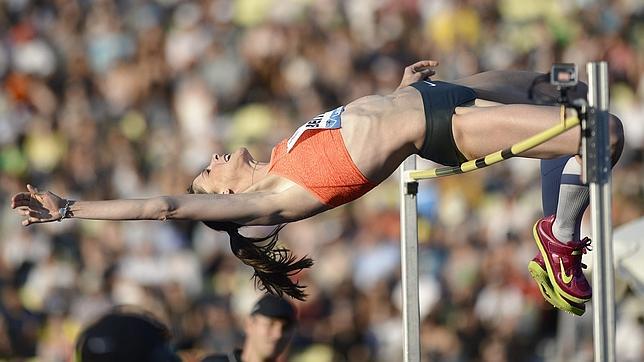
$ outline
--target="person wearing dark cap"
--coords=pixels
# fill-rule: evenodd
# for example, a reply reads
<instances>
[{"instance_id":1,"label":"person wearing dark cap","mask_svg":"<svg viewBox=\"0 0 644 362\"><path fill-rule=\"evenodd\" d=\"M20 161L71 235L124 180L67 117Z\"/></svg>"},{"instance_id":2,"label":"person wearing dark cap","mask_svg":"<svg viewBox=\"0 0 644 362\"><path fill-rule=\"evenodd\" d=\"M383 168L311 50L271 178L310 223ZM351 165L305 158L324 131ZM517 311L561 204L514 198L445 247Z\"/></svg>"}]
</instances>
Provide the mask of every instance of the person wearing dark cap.
<instances>
[{"instance_id":1,"label":"person wearing dark cap","mask_svg":"<svg viewBox=\"0 0 644 362\"><path fill-rule=\"evenodd\" d=\"M170 333L167 327L147 312L126 307L117 307L85 328L77 338L75 350L75 362L180 362L181 360L178 355L174 353L170 343Z\"/></svg>"},{"instance_id":2,"label":"person wearing dark cap","mask_svg":"<svg viewBox=\"0 0 644 362\"><path fill-rule=\"evenodd\" d=\"M277 361L279 356L285 351L294 333L297 319L295 307L287 300L271 294L266 294L255 304L244 324L245 339L242 348L228 354L211 355L204 358L201 362L268 362Z\"/></svg>"}]
</instances>

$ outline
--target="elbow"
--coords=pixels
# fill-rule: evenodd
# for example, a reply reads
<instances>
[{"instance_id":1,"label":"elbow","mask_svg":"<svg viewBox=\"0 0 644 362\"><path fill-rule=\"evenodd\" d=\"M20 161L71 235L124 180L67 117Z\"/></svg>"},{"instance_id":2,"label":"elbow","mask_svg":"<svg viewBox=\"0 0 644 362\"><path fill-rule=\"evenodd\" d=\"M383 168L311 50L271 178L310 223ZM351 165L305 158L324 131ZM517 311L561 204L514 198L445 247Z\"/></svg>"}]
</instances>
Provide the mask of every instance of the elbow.
<instances>
[{"instance_id":1,"label":"elbow","mask_svg":"<svg viewBox=\"0 0 644 362\"><path fill-rule=\"evenodd\" d=\"M176 203L171 197L163 196L152 199L152 207L148 211L151 219L163 221L176 218Z\"/></svg>"}]
</instances>

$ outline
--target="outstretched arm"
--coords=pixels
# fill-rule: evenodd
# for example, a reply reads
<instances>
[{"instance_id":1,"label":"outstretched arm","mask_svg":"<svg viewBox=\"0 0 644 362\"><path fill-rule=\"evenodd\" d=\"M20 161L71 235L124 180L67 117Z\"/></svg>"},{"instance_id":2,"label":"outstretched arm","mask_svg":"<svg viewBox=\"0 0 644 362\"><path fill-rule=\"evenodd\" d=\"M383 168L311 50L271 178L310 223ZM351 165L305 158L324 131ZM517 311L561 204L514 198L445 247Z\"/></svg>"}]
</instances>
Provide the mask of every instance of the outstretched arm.
<instances>
[{"instance_id":1,"label":"outstretched arm","mask_svg":"<svg viewBox=\"0 0 644 362\"><path fill-rule=\"evenodd\" d=\"M66 200L51 192L40 192L33 186L27 184L27 192L18 193L12 199L12 208L17 210L26 218L21 222L25 226L35 223L42 223L56 221L71 217L76 218L106 220L153 220L162 218L164 209L163 199L159 198L123 200L95 201L82 201Z\"/></svg>"},{"instance_id":2,"label":"outstretched arm","mask_svg":"<svg viewBox=\"0 0 644 362\"><path fill-rule=\"evenodd\" d=\"M162 196L144 199L126 199L99 201L77 201L64 199L50 192L40 192L29 184L28 191L17 194L12 198L12 208L17 209L25 218L21 223L26 226L35 223L42 223L56 221L66 218L74 218L104 220L159 220L176 219L206 221L230 221L245 225L258 224L276 224L306 217L307 210L303 209L299 210L283 206L288 204L288 193L264 193L260 192L244 194L191 194L172 196Z\"/></svg>"}]
</instances>

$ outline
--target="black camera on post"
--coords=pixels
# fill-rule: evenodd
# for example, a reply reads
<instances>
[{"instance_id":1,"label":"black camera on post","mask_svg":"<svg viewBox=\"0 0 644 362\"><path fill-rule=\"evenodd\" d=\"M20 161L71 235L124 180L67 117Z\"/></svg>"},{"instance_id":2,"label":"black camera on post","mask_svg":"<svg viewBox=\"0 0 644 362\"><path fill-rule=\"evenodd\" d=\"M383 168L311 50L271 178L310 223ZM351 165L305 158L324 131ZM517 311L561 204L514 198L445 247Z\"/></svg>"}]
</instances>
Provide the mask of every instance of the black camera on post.
<instances>
[{"instance_id":1,"label":"black camera on post","mask_svg":"<svg viewBox=\"0 0 644 362\"><path fill-rule=\"evenodd\" d=\"M575 89L578 82L578 73L576 64L572 63L556 63L552 65L550 76L550 84L556 86L560 94L557 100L557 103L566 105L570 105L570 100L568 96L569 90Z\"/></svg>"},{"instance_id":2,"label":"black camera on post","mask_svg":"<svg viewBox=\"0 0 644 362\"><path fill-rule=\"evenodd\" d=\"M576 64L572 63L556 63L552 65L550 76L550 83L560 88L567 88L574 87L578 82L578 73L577 69Z\"/></svg>"},{"instance_id":3,"label":"black camera on post","mask_svg":"<svg viewBox=\"0 0 644 362\"><path fill-rule=\"evenodd\" d=\"M569 91L573 95L578 84L578 72L576 64L572 63L556 63L552 65L550 73L536 76L528 89L528 98L536 104L549 105L559 104L570 105L570 101L568 95ZM553 91L559 94L553 100Z\"/></svg>"}]
</instances>

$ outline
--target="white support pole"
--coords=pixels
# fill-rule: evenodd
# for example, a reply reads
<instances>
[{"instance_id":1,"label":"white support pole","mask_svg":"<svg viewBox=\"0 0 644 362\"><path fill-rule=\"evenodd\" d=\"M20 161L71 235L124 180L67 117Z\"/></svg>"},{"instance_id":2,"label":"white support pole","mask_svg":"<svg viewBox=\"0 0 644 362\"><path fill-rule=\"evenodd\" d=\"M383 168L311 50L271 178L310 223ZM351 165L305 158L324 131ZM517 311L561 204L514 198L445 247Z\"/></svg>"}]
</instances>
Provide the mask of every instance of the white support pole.
<instances>
[{"instance_id":1,"label":"white support pole","mask_svg":"<svg viewBox=\"0 0 644 362\"><path fill-rule=\"evenodd\" d=\"M556 344L556 357L554 360L557 362L566 362L572 360L576 353L576 349L578 345L579 331L578 333L579 323L579 317L563 312L559 312L558 315L557 329Z\"/></svg>"},{"instance_id":2,"label":"white support pole","mask_svg":"<svg viewBox=\"0 0 644 362\"><path fill-rule=\"evenodd\" d=\"M406 171L416 170L416 155L412 155L405 160L401 167L401 181L400 185L401 203L400 215L401 219L401 265L402 289L403 347L403 362L420 362L420 325L418 267L418 242L417 197L418 183L406 177Z\"/></svg>"},{"instance_id":3,"label":"white support pole","mask_svg":"<svg viewBox=\"0 0 644 362\"><path fill-rule=\"evenodd\" d=\"M609 101L608 92L608 71L606 62L593 62L587 64L587 70L589 83L588 104L588 111L583 130L584 181L589 182L591 214L592 234L594 239L593 268L593 320L594 342L594 362L614 362L616 358L615 349L615 308L614 285L613 248L611 216L611 160L609 144L608 105Z\"/></svg>"}]
</instances>

